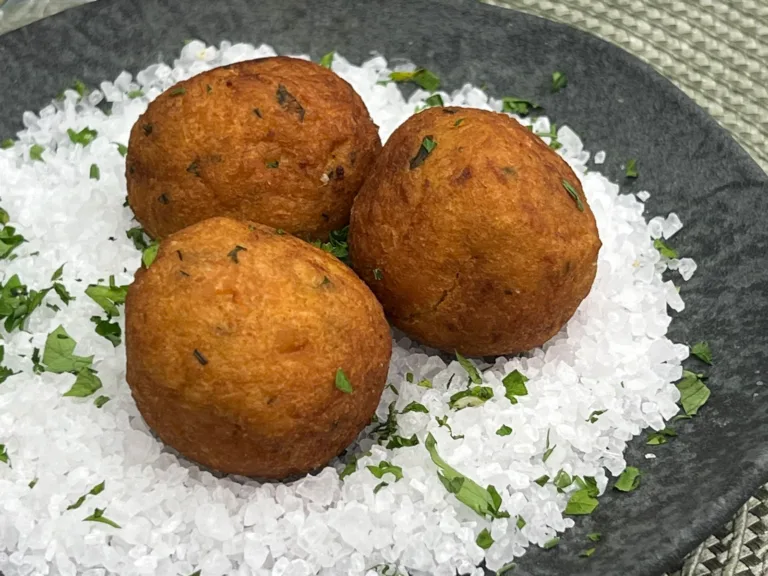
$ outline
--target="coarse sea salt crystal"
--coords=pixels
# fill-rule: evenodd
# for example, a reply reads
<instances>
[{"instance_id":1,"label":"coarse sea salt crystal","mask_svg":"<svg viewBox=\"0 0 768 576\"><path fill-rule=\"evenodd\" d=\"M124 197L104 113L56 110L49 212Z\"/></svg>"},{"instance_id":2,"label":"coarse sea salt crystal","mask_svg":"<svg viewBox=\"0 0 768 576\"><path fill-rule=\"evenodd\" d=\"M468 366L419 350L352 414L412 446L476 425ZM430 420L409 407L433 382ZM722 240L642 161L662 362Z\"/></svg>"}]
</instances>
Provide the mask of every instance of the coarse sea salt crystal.
<instances>
[{"instance_id":1,"label":"coarse sea salt crystal","mask_svg":"<svg viewBox=\"0 0 768 576\"><path fill-rule=\"evenodd\" d=\"M650 198L651 194L647 191L641 191L636 194L637 198L643 202L647 201Z\"/></svg>"},{"instance_id":2,"label":"coarse sea salt crystal","mask_svg":"<svg viewBox=\"0 0 768 576\"><path fill-rule=\"evenodd\" d=\"M648 426L659 429L678 412L680 366L689 349L665 338L670 320L666 306L679 311L685 306L673 283L661 280L663 271L674 266L685 280L697 269L691 258L661 259L650 240L674 235L682 225L675 213L646 222L642 211L649 192L627 195L598 172L585 170L589 155L578 135L566 126L559 128L560 154L579 176L603 240L594 287L566 326L545 347L516 358L476 362L495 395L483 405L455 412L448 407L450 397L467 382L464 368L396 333L388 379L399 391L385 390L376 414L386 420L391 401L399 412L412 400L427 406L430 414L410 413L399 416L397 434L418 437L420 444L394 450L377 445L368 428L347 451L358 458L357 470L342 480L338 477L346 462L336 461L319 473L288 483L261 483L244 478L216 476L179 457L154 437L140 416L125 381L125 351L95 334L90 318L101 309L84 294L85 286L113 273L118 284L130 283L141 259L124 232L136 224L125 206L125 161L114 142L127 144L130 129L149 102L177 81L213 67L276 54L271 47L222 42L217 48L192 40L172 64L154 64L134 76L125 71L80 102L73 89L39 113L25 113L19 143L0 153L0 197L14 224L27 241L4 267L4 282L14 273L31 287L49 286L51 274L66 260L62 281L77 299L57 312L42 306L29 321L29 331L4 334L5 364L23 373L9 378L0 389L0 442L4 443L14 467L0 466L0 571L8 575L39 573L134 576L141 574L173 576L201 571L204 576L361 576L378 564L413 574L479 574L482 559L493 571L574 524L562 514L569 495L534 481L563 469L572 475L596 477L600 490L628 465L622 454L628 440ZM396 84L379 85L393 67L379 54L359 67L337 54L332 68L362 96L384 140L423 103L428 94L421 90L406 100ZM28 357L59 324L77 341L77 354L93 355L108 403L99 410L86 400L61 397L73 380L69 375L32 374ZM523 531L505 519L487 522L446 492L423 444L428 432L434 435L440 455L482 486L493 484L501 494L504 509L527 520ZM452 92L440 92L446 104L501 110L501 101L468 84ZM506 398L502 378L514 369L528 376L528 393L513 406ZM403 468L403 480L385 474L388 485L373 493L380 481L366 467L385 460ZM95 128L99 136L86 148L70 142L65 129ZM106 488L74 512L65 507L103 480ZM81 521L96 506L123 528ZM482 528L489 528L496 542L485 552L474 542ZM29 160L31 144L45 145L44 163ZM549 132L550 120L541 116L533 122L535 131ZM114 104L109 117L96 107L103 99ZM90 164L100 166L101 180L89 179ZM508 437L495 434L502 424L514 429ZM544 463L547 435L555 448ZM595 165L605 162L605 150L595 154ZM140 88L144 95L130 99L126 93ZM413 70L416 65L399 62L396 69ZM446 417L452 433L435 419ZM429 378L432 389L416 385Z\"/></svg>"},{"instance_id":3,"label":"coarse sea salt crystal","mask_svg":"<svg viewBox=\"0 0 768 576\"><path fill-rule=\"evenodd\" d=\"M682 229L683 225L680 219L677 214L673 212L669 214L667 218L664 221L662 227L663 235L665 239L671 238L675 234Z\"/></svg>"}]
</instances>

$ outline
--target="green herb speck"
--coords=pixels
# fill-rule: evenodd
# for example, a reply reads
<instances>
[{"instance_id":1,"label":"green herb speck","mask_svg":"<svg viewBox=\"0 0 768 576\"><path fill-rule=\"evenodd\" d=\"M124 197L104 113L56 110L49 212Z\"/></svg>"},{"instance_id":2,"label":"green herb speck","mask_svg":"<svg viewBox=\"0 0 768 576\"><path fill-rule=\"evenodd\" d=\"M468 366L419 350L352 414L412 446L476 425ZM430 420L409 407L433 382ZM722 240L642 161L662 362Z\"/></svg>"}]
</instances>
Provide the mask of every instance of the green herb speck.
<instances>
[{"instance_id":1,"label":"green herb speck","mask_svg":"<svg viewBox=\"0 0 768 576\"><path fill-rule=\"evenodd\" d=\"M555 71L552 75L552 81L551 90L554 94L559 91L563 88L567 86L567 77L564 73L559 71Z\"/></svg>"},{"instance_id":2,"label":"green herb speck","mask_svg":"<svg viewBox=\"0 0 768 576\"><path fill-rule=\"evenodd\" d=\"M345 393L349 394L353 393L353 389L351 384L344 372L342 368L338 368L335 377L335 384L336 388Z\"/></svg>"},{"instance_id":3,"label":"green herb speck","mask_svg":"<svg viewBox=\"0 0 768 576\"><path fill-rule=\"evenodd\" d=\"M574 200L579 211L584 212L584 206L580 197L577 191L567 180L563 179L562 184L565 189L568 193Z\"/></svg>"}]
</instances>

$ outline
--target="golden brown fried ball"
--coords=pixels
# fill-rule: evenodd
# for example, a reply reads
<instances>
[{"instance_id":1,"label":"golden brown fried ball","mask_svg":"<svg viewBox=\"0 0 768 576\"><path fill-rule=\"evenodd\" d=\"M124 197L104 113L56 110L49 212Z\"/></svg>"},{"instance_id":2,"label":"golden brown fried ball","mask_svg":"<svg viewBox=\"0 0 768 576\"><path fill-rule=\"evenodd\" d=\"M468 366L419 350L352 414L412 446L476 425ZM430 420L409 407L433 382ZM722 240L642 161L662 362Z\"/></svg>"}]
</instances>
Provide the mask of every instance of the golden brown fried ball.
<instances>
[{"instance_id":1,"label":"golden brown fried ball","mask_svg":"<svg viewBox=\"0 0 768 576\"><path fill-rule=\"evenodd\" d=\"M381 147L378 131L360 97L347 82L326 68L307 61L283 56L242 62L210 70L173 86L153 101L132 128L126 162L126 173L129 203L145 231L154 238L162 238L189 225L216 215L260 222L304 237L325 238L329 232L347 225L352 202Z\"/></svg>"},{"instance_id":2,"label":"golden brown fried ball","mask_svg":"<svg viewBox=\"0 0 768 576\"><path fill-rule=\"evenodd\" d=\"M215 217L171 235L161 243L158 256L150 268L139 270L126 298L127 380L142 416L159 437L186 457L222 472L268 478L281 478L319 468L346 448L371 420L386 380L391 349L389 328L379 303L364 283L341 261L297 238L264 226ZM343 392L335 383L340 368L351 385L352 393Z\"/></svg>"},{"instance_id":3,"label":"golden brown fried ball","mask_svg":"<svg viewBox=\"0 0 768 576\"><path fill-rule=\"evenodd\" d=\"M556 334L588 293L595 277L597 256L601 245L594 218L577 178L565 162L542 141L507 115L466 108L431 108L410 118L391 135L354 203L349 234L350 253L354 269L367 282L381 302L392 323L425 345L475 356L517 353L540 345Z\"/></svg>"}]
</instances>

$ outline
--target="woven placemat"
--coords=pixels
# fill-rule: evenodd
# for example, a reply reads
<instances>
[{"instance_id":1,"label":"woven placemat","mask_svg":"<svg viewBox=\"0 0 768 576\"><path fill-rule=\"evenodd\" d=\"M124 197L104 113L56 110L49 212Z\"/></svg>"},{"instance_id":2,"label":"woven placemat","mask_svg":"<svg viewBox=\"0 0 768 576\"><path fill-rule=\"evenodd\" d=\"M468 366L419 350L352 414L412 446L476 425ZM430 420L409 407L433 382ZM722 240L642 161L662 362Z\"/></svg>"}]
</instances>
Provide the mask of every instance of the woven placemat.
<instances>
[{"instance_id":1,"label":"woven placemat","mask_svg":"<svg viewBox=\"0 0 768 576\"><path fill-rule=\"evenodd\" d=\"M673 82L728 130L764 170L768 171L768 0L485 0L492 4L516 9L574 26L618 45L648 63ZM768 576L768 484L742 507L731 521L701 544L685 561L681 568L668 576Z\"/></svg>"},{"instance_id":2,"label":"woven placemat","mask_svg":"<svg viewBox=\"0 0 768 576\"><path fill-rule=\"evenodd\" d=\"M764 170L768 169L768 0L487 0L493 4L509 7L572 25L616 44L647 62L672 81L730 131ZM733 519L699 546L686 560L680 570L665 576L768 576L768 484L740 509ZM0 34L73 6L93 0L0 0Z\"/></svg>"}]
</instances>

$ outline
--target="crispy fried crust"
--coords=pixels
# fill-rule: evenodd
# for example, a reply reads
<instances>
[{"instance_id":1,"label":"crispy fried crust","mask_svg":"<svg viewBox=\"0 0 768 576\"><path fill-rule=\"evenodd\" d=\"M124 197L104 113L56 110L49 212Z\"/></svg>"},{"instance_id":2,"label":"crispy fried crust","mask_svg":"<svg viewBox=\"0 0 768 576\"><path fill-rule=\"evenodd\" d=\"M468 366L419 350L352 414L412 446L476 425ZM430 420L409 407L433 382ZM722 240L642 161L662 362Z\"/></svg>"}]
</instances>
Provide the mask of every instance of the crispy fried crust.
<instances>
[{"instance_id":1,"label":"crispy fried crust","mask_svg":"<svg viewBox=\"0 0 768 576\"><path fill-rule=\"evenodd\" d=\"M569 166L543 142L507 115L473 109L431 108L410 118L390 137L353 205L349 238L353 267L377 295L392 322L422 343L448 351L457 350L468 355L514 354L540 345L557 333L588 293L595 277L597 256L601 245L594 218L579 182ZM581 211L564 186L564 179L576 189L585 211ZM427 155L419 151L426 136L431 136L437 146Z\"/></svg>"},{"instance_id":2,"label":"crispy fried crust","mask_svg":"<svg viewBox=\"0 0 768 576\"><path fill-rule=\"evenodd\" d=\"M306 237L325 238L328 232L347 225L351 204L381 147L378 131L362 101L349 84L331 71L308 61L284 57L274 57L248 61L210 70L174 86L154 100L132 128L126 162L128 201L148 235L158 239L208 217L225 216L262 223Z\"/></svg>"},{"instance_id":3,"label":"crispy fried crust","mask_svg":"<svg viewBox=\"0 0 768 576\"><path fill-rule=\"evenodd\" d=\"M165 239L151 268L138 270L126 300L127 381L143 417L162 440L189 458L222 472L269 478L281 478L319 468L347 447L372 417L385 384L391 350L390 331L381 307L367 287L338 259L290 235L279 235L272 228L217 217L191 226ZM337 369L341 367L353 386L353 394L345 394L334 385Z\"/></svg>"}]
</instances>

